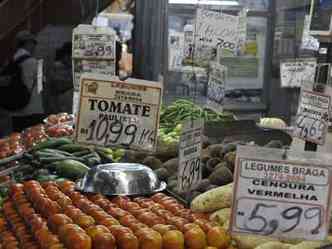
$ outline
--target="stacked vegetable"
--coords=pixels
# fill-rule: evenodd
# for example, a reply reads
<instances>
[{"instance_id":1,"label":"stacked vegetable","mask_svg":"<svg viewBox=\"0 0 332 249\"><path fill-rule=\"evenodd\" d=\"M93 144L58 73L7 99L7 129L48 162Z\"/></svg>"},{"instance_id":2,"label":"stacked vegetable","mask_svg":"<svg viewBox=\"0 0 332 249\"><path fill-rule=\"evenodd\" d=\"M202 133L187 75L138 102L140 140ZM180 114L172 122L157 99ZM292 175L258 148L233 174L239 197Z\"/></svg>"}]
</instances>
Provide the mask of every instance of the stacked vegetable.
<instances>
[{"instance_id":1,"label":"stacked vegetable","mask_svg":"<svg viewBox=\"0 0 332 249\"><path fill-rule=\"evenodd\" d=\"M74 190L74 182L64 181L60 183L48 182L41 185L34 180L11 186L9 198L5 201L2 217L0 221L0 247L7 249L23 248L30 249L38 248L45 249L115 249L213 249L235 249L227 232L219 226L207 220L205 216L186 209L174 199L163 194L156 194L150 198L140 197L132 199L127 197L118 197L110 199L98 194L86 196Z\"/></svg>"},{"instance_id":2,"label":"stacked vegetable","mask_svg":"<svg viewBox=\"0 0 332 249\"><path fill-rule=\"evenodd\" d=\"M184 121L202 119L206 122L211 121L226 121L235 120L232 114L224 112L225 113L219 113L207 108L203 108L189 100L181 99L176 101L170 105L166 107L162 107L161 111L160 122L160 137L162 141L169 142L173 142L177 139L178 141L181 130L181 125Z\"/></svg>"}]
</instances>

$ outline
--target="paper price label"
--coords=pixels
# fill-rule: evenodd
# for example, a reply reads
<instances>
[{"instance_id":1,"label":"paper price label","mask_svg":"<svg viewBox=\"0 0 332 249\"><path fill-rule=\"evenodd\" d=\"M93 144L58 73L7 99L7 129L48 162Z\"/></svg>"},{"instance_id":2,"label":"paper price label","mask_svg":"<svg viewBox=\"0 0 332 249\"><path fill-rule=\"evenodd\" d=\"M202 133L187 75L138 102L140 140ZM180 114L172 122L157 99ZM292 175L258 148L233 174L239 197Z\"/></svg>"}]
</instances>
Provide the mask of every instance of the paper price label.
<instances>
[{"instance_id":1,"label":"paper price label","mask_svg":"<svg viewBox=\"0 0 332 249\"><path fill-rule=\"evenodd\" d=\"M288 60L281 62L280 68L281 78L281 86L284 87L301 87L304 83L309 82L311 83L315 81L315 76L317 64L317 60L315 58L311 58L309 59L294 59Z\"/></svg>"},{"instance_id":2,"label":"paper price label","mask_svg":"<svg viewBox=\"0 0 332 249\"><path fill-rule=\"evenodd\" d=\"M115 76L116 67L115 62L114 60L92 60L75 59L73 62L74 82L74 86L75 90L79 91L80 81L81 76L85 73L89 73L102 74L110 76Z\"/></svg>"},{"instance_id":3,"label":"paper price label","mask_svg":"<svg viewBox=\"0 0 332 249\"><path fill-rule=\"evenodd\" d=\"M237 152L234 195L231 226L232 233L239 233L268 236L279 238L314 240L324 240L328 234L329 223L330 187L330 172L327 165L322 165L311 163L306 163L289 161L274 157L276 149L256 148L245 146L239 146ZM280 149L278 154L283 154ZM261 159L264 157L268 159Z\"/></svg>"},{"instance_id":4,"label":"paper price label","mask_svg":"<svg viewBox=\"0 0 332 249\"><path fill-rule=\"evenodd\" d=\"M328 130L328 126L330 110L330 105L331 103L330 96L306 90L302 90L300 103L296 119L295 127L293 135L306 141L312 142L321 145L325 145L325 140Z\"/></svg>"},{"instance_id":5,"label":"paper price label","mask_svg":"<svg viewBox=\"0 0 332 249\"><path fill-rule=\"evenodd\" d=\"M179 160L178 181L178 188L179 192L185 192L189 191L194 187L200 182L202 178L201 165L202 131L202 126L203 122L200 120L195 121L189 121L184 124L182 132L180 139Z\"/></svg>"},{"instance_id":6,"label":"paper price label","mask_svg":"<svg viewBox=\"0 0 332 249\"><path fill-rule=\"evenodd\" d=\"M232 51L236 49L239 41L239 34L238 30L239 26L239 17L215 11L199 8L197 11L197 21L196 19L197 27L196 34L197 44L209 47L217 47L227 49Z\"/></svg>"},{"instance_id":7,"label":"paper price label","mask_svg":"<svg viewBox=\"0 0 332 249\"><path fill-rule=\"evenodd\" d=\"M73 58L98 59L108 59L115 60L116 56L116 40L117 38L115 32L111 28L107 27L98 27L90 25L80 25L74 29L73 36L73 47L72 56Z\"/></svg>"},{"instance_id":8,"label":"paper price label","mask_svg":"<svg viewBox=\"0 0 332 249\"><path fill-rule=\"evenodd\" d=\"M208 84L207 95L207 105L211 108L217 111L222 111L222 107L224 103L225 93L225 89L227 73L227 68L224 66L218 63L210 63L210 72Z\"/></svg>"},{"instance_id":9,"label":"paper price label","mask_svg":"<svg viewBox=\"0 0 332 249\"><path fill-rule=\"evenodd\" d=\"M80 100L79 110L75 138L78 143L108 146L120 146L149 151L155 151L156 147L157 132L159 124L159 114L162 92L162 88L161 83L144 81L135 79L129 79L125 82L118 80L120 79L106 77L102 75L88 74L84 74L81 79Z\"/></svg>"}]
</instances>

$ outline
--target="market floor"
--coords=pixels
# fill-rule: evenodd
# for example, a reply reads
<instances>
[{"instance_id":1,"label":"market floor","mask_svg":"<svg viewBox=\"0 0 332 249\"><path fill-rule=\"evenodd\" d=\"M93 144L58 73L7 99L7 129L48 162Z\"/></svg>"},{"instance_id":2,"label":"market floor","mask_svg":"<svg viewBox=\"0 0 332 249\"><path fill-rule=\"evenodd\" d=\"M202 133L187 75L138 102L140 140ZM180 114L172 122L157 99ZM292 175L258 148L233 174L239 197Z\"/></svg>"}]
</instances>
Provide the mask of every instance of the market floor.
<instances>
[{"instance_id":1,"label":"market floor","mask_svg":"<svg viewBox=\"0 0 332 249\"><path fill-rule=\"evenodd\" d=\"M327 136L326 143L324 146L318 146L318 152L328 153L332 153L332 132L329 132ZM304 149L304 144L305 144L302 140L295 138L294 137L292 145L292 149L296 150L297 151L303 151Z\"/></svg>"}]
</instances>

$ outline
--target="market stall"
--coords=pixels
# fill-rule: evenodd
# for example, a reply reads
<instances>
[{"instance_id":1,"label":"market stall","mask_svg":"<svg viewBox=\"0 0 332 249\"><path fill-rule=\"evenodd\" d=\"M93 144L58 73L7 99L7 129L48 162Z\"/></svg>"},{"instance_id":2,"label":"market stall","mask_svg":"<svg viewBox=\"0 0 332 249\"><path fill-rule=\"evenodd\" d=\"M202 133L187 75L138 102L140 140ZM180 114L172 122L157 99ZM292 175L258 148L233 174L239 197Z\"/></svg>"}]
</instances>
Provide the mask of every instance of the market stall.
<instances>
[{"instance_id":1,"label":"market stall","mask_svg":"<svg viewBox=\"0 0 332 249\"><path fill-rule=\"evenodd\" d=\"M268 108L269 75L272 63L267 63L273 53L269 44L272 34L271 16L275 10L275 1L223 1L211 4L172 0L169 4L169 13L163 11L167 5L167 1L137 1L137 10L144 15L136 17L134 44L134 67L118 65L119 59L125 64L133 25L133 16L128 14L102 14L95 18L93 25L83 24L73 29L73 56L74 100L73 114L62 113L49 115L43 123L12 134L0 140L0 249L262 249L327 249L332 243L332 227L330 223L332 155L317 152L317 147L326 144L331 105L331 89L317 85L315 74L320 71L315 59L281 61L280 78L285 87L295 86L301 88L295 122L287 124L280 118L246 119L242 114L254 113L262 116ZM303 140L307 145L299 151L291 148L293 139ZM155 15L151 15L151 9L157 9L163 19L170 13L168 27ZM145 27L146 19L157 21ZM143 48L148 45L152 48L146 55ZM169 32L155 32L161 26ZM159 80L162 71L165 81L163 85ZM157 42L150 38L155 35ZM168 46L167 51L160 49Z\"/></svg>"}]
</instances>

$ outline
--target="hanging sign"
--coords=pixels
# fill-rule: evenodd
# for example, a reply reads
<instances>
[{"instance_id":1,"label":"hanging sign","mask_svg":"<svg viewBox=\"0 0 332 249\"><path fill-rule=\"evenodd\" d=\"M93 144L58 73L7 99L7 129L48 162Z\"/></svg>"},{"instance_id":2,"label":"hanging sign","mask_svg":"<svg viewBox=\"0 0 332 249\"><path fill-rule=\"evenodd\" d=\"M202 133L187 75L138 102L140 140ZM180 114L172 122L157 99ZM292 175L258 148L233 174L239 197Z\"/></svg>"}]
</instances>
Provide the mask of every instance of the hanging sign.
<instances>
[{"instance_id":1,"label":"hanging sign","mask_svg":"<svg viewBox=\"0 0 332 249\"><path fill-rule=\"evenodd\" d=\"M239 40L238 38L239 34L238 30L239 18L238 16L231 15L220 12L208 10L200 7L197 11L196 22L196 44L207 47L217 47L233 51L237 49Z\"/></svg>"},{"instance_id":2,"label":"hanging sign","mask_svg":"<svg viewBox=\"0 0 332 249\"><path fill-rule=\"evenodd\" d=\"M309 50L318 51L320 47L320 43L319 43L318 39L317 39L310 35L310 31L311 19L310 15L306 15L304 20L304 24L302 40L301 49L305 49Z\"/></svg>"},{"instance_id":3,"label":"hanging sign","mask_svg":"<svg viewBox=\"0 0 332 249\"><path fill-rule=\"evenodd\" d=\"M212 62L214 63L210 63L210 71L208 83L207 94L207 106L217 111L222 111L222 108L224 103L225 93L225 89L227 73L227 68L219 63L218 63Z\"/></svg>"},{"instance_id":4,"label":"hanging sign","mask_svg":"<svg viewBox=\"0 0 332 249\"><path fill-rule=\"evenodd\" d=\"M169 37L168 45L169 47L168 52L169 50L169 68L170 70L173 69L181 68L184 57L184 33L178 32L170 32Z\"/></svg>"},{"instance_id":5,"label":"hanging sign","mask_svg":"<svg viewBox=\"0 0 332 249\"><path fill-rule=\"evenodd\" d=\"M280 66L281 80L281 86L284 87L300 87L306 82L314 82L315 78L316 68L317 64L317 60L314 58L308 58L306 59L291 59L283 61Z\"/></svg>"},{"instance_id":6,"label":"hanging sign","mask_svg":"<svg viewBox=\"0 0 332 249\"><path fill-rule=\"evenodd\" d=\"M285 155L283 150L265 148L253 146L238 146L237 153L233 203L232 215L230 228L232 233L238 233L268 236L279 238L311 240L323 240L328 236L331 188L329 179L331 178L328 162L318 158L321 156L314 153L299 153L293 156L293 152L288 152L289 156Z\"/></svg>"},{"instance_id":7,"label":"hanging sign","mask_svg":"<svg viewBox=\"0 0 332 249\"><path fill-rule=\"evenodd\" d=\"M76 59L73 61L74 87L77 92L79 90L80 82L81 75L85 73L89 73L102 74L110 76L115 76L115 61L113 60L94 60L88 59L90 60L80 59Z\"/></svg>"},{"instance_id":8,"label":"hanging sign","mask_svg":"<svg viewBox=\"0 0 332 249\"><path fill-rule=\"evenodd\" d=\"M180 137L179 159L178 178L178 191L182 193L187 192L193 189L202 179L201 158L202 140L203 124L203 120L197 120L193 121L188 121L183 124L182 133Z\"/></svg>"},{"instance_id":9,"label":"hanging sign","mask_svg":"<svg viewBox=\"0 0 332 249\"><path fill-rule=\"evenodd\" d=\"M328 130L328 126L330 109L331 101L330 96L324 94L306 90L302 90L300 102L296 119L296 122L293 135L304 140L321 145L325 145L325 140Z\"/></svg>"},{"instance_id":10,"label":"hanging sign","mask_svg":"<svg viewBox=\"0 0 332 249\"><path fill-rule=\"evenodd\" d=\"M135 79L129 79L124 82L115 77L111 78L103 75L91 74L85 74L81 76L80 93L80 101L76 128L75 139L78 143L106 146L122 146L128 148L149 151L155 151L157 140L157 134L159 123L160 108L162 95L162 84L158 82L152 82Z\"/></svg>"},{"instance_id":11,"label":"hanging sign","mask_svg":"<svg viewBox=\"0 0 332 249\"><path fill-rule=\"evenodd\" d=\"M100 27L89 25L80 25L73 30L73 45L72 56L73 58L90 59L101 59L116 60L116 42L117 38L116 34L114 30L108 27Z\"/></svg>"}]
</instances>

